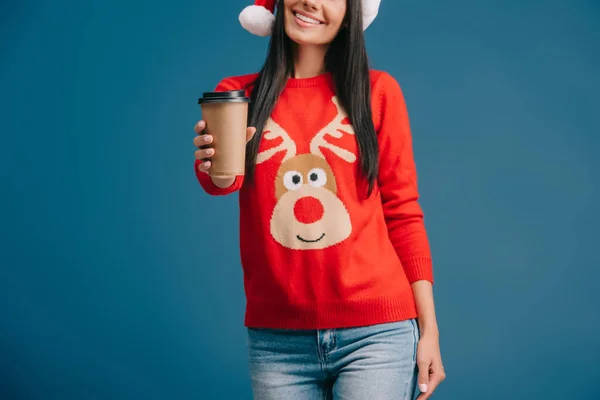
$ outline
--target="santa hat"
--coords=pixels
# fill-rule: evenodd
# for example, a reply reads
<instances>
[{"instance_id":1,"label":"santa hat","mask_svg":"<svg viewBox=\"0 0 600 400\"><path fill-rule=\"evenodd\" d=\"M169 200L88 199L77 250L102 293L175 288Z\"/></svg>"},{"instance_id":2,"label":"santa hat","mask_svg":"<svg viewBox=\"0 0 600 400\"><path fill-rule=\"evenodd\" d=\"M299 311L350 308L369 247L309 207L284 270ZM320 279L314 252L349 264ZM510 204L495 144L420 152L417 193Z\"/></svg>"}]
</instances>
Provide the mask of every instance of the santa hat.
<instances>
[{"instance_id":1,"label":"santa hat","mask_svg":"<svg viewBox=\"0 0 600 400\"><path fill-rule=\"evenodd\" d=\"M274 16L276 0L256 0L253 5L248 6L239 14L239 20L243 28L255 35L260 36L270 36L275 18ZM365 31L374 20L378 13L381 0L362 0L363 16L363 28Z\"/></svg>"}]
</instances>

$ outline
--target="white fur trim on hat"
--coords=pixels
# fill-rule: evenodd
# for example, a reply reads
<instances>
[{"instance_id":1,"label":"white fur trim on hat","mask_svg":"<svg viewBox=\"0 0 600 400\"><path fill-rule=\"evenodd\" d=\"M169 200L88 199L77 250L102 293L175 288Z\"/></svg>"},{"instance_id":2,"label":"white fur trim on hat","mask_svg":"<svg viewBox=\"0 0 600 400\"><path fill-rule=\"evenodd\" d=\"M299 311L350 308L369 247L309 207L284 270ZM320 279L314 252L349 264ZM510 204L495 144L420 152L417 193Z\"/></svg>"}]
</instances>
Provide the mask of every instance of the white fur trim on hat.
<instances>
[{"instance_id":1,"label":"white fur trim on hat","mask_svg":"<svg viewBox=\"0 0 600 400\"><path fill-rule=\"evenodd\" d=\"M260 36L268 36L272 33L272 28L275 18L274 14L262 6L250 5L243 9L239 16L239 20L243 28L255 35Z\"/></svg>"}]
</instances>

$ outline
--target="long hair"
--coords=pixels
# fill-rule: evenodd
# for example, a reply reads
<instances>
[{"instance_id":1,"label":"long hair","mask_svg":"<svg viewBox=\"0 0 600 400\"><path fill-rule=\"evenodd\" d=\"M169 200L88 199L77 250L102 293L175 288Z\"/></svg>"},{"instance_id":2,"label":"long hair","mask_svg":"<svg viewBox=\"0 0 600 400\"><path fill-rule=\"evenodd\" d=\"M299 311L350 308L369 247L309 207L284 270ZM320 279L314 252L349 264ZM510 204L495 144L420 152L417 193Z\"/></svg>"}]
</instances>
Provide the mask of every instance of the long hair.
<instances>
[{"instance_id":1,"label":"long hair","mask_svg":"<svg viewBox=\"0 0 600 400\"><path fill-rule=\"evenodd\" d=\"M376 132L372 121L369 65L363 33L362 0L347 0L347 8L344 26L330 45L325 60L325 68L332 76L337 96L354 129L358 146L361 174L368 184L368 196L370 196L378 175L379 161L379 152ZM259 145L264 127L273 110L280 95L293 71L294 65L293 42L285 32L283 0L279 0L277 6L277 10L266 60L256 79L253 83L249 113L249 126L257 127L257 132L246 148L246 179L252 183Z\"/></svg>"}]
</instances>

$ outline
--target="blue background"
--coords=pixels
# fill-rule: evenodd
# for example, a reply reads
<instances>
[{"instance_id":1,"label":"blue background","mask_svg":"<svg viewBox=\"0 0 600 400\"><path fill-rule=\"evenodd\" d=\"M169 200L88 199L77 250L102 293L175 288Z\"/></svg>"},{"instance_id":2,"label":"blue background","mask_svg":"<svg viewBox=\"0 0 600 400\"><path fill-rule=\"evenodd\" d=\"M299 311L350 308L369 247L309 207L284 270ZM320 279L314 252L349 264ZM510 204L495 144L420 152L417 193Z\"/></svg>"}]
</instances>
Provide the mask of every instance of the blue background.
<instances>
[{"instance_id":1,"label":"blue background","mask_svg":"<svg viewBox=\"0 0 600 400\"><path fill-rule=\"evenodd\" d=\"M237 197L209 198L196 182L193 171L193 126L201 114L195 101L202 91L211 89L222 77L257 71L266 55L267 40L249 35L238 25L237 14L249 1L22 1L4 2L0 7L0 107L2 140L0 166L2 191L0 297L0 390L4 399L250 399L243 319L244 299L238 251ZM598 212L600 53L600 4L595 0L414 2L385 0L379 17L366 34L373 66L393 73L405 91L413 128L422 199L435 258L436 298L443 355L448 376L434 399L600 399L599 289Z\"/></svg>"}]
</instances>

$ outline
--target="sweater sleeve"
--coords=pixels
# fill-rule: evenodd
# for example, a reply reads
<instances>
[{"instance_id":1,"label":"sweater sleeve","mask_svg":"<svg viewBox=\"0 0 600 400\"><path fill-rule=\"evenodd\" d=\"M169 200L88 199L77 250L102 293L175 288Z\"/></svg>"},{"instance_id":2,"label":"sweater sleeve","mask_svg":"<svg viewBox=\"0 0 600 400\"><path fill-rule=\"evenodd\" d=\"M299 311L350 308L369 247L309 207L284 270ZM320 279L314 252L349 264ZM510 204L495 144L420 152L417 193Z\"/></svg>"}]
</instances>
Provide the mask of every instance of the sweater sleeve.
<instances>
[{"instance_id":1,"label":"sweater sleeve","mask_svg":"<svg viewBox=\"0 0 600 400\"><path fill-rule=\"evenodd\" d=\"M389 237L401 262L410 284L422 279L433 283L433 272L430 246L424 223L424 215L418 200L419 198L416 167L413 153L412 138L408 115L404 98L400 86L392 76L383 72L374 87L374 100L379 100L378 119L378 138L380 150L379 187Z\"/></svg>"},{"instance_id":2,"label":"sweater sleeve","mask_svg":"<svg viewBox=\"0 0 600 400\"><path fill-rule=\"evenodd\" d=\"M199 171L198 166L201 162L200 160L195 160L195 171L197 179L201 186L207 194L214 196L222 196L231 194L241 189L244 179L243 175L237 175L232 185L226 188L221 188L215 185L210 176L207 173Z\"/></svg>"},{"instance_id":3,"label":"sweater sleeve","mask_svg":"<svg viewBox=\"0 0 600 400\"><path fill-rule=\"evenodd\" d=\"M203 161L195 159L194 166L196 177L201 186L207 194L214 196L222 196L231 194L241 189L244 179L243 175L236 176L234 183L230 186L226 188L221 188L216 186L208 174L200 171L197 166ZM225 78L217 85L214 91L221 91L240 90L244 88L242 83L233 78Z\"/></svg>"}]
</instances>

